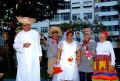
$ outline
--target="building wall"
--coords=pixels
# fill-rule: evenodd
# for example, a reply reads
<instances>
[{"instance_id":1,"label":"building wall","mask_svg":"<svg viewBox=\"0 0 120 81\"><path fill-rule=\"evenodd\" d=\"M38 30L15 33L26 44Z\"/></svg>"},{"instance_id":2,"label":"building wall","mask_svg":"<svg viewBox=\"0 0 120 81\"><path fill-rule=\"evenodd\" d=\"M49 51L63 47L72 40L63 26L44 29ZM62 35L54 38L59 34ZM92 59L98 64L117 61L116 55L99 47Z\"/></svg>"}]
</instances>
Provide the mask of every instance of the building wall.
<instances>
[{"instance_id":1,"label":"building wall","mask_svg":"<svg viewBox=\"0 0 120 81\"><path fill-rule=\"evenodd\" d=\"M65 5L65 9L61 10L58 10L58 14L55 15L54 18L49 21L49 20L44 21L42 22L38 22L34 24L33 23L33 28L34 28L40 32L43 32L47 37L48 35L48 31L45 30L47 30L46 27L49 29L49 27L54 26L58 26L63 23L65 22L69 23L72 20L78 20L80 18L81 20L85 20L85 16L87 18L89 22L93 23L94 20L96 16L97 15L100 22L102 22L102 23L105 27L110 33L110 36L116 36L120 35L120 15L117 8L118 4L120 4L120 0L64 0L67 2L63 5ZM114 38L110 39L113 41L114 41ZM113 42L115 46L116 43Z\"/></svg>"},{"instance_id":2,"label":"building wall","mask_svg":"<svg viewBox=\"0 0 120 81\"><path fill-rule=\"evenodd\" d=\"M108 31L119 31L119 19L118 4L118 0L98 0L98 2L95 2L95 7L98 6L97 10L96 8L95 11L95 15L98 15L100 20L101 20L103 24L106 28ZM119 34L120 33L116 34L119 35ZM110 34L113 35L115 34Z\"/></svg>"}]
</instances>

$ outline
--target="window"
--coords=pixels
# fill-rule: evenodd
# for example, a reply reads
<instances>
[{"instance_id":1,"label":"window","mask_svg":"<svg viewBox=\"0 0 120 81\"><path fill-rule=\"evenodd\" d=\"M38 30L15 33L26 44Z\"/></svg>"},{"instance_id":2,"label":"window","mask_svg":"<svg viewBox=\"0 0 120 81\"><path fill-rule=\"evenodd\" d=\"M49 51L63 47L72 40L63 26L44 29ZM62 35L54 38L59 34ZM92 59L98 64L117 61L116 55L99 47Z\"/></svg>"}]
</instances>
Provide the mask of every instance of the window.
<instances>
[{"instance_id":1,"label":"window","mask_svg":"<svg viewBox=\"0 0 120 81\"><path fill-rule=\"evenodd\" d=\"M70 9L70 2L68 2L64 4L64 9Z\"/></svg>"},{"instance_id":2,"label":"window","mask_svg":"<svg viewBox=\"0 0 120 81\"><path fill-rule=\"evenodd\" d=\"M62 4L58 4L64 7L61 9L70 9L70 2L66 2Z\"/></svg>"},{"instance_id":3,"label":"window","mask_svg":"<svg viewBox=\"0 0 120 81\"><path fill-rule=\"evenodd\" d=\"M110 30L113 31L115 31L115 27L114 26L110 26Z\"/></svg>"},{"instance_id":4,"label":"window","mask_svg":"<svg viewBox=\"0 0 120 81\"><path fill-rule=\"evenodd\" d=\"M109 11L109 6L106 6L103 10L103 12L105 12Z\"/></svg>"},{"instance_id":5,"label":"window","mask_svg":"<svg viewBox=\"0 0 120 81\"><path fill-rule=\"evenodd\" d=\"M106 17L102 20L105 21L109 21L109 17L108 16L104 16Z\"/></svg>"},{"instance_id":6,"label":"window","mask_svg":"<svg viewBox=\"0 0 120 81\"><path fill-rule=\"evenodd\" d=\"M61 20L70 20L70 13L64 13L60 14L61 18Z\"/></svg>"},{"instance_id":7,"label":"window","mask_svg":"<svg viewBox=\"0 0 120 81\"><path fill-rule=\"evenodd\" d=\"M80 2L75 2L77 3L72 3L72 9L76 8L80 8Z\"/></svg>"},{"instance_id":8,"label":"window","mask_svg":"<svg viewBox=\"0 0 120 81\"><path fill-rule=\"evenodd\" d=\"M55 21L66 20L70 20L70 13L61 13L56 15L55 14L54 18L51 19L51 21Z\"/></svg>"},{"instance_id":9,"label":"window","mask_svg":"<svg viewBox=\"0 0 120 81\"><path fill-rule=\"evenodd\" d=\"M101 0L101 2L108 2L108 0Z\"/></svg>"},{"instance_id":10,"label":"window","mask_svg":"<svg viewBox=\"0 0 120 81\"><path fill-rule=\"evenodd\" d=\"M54 16L54 20L57 21L59 21L59 14L58 14Z\"/></svg>"},{"instance_id":11,"label":"window","mask_svg":"<svg viewBox=\"0 0 120 81\"><path fill-rule=\"evenodd\" d=\"M41 27L41 32L43 33L47 33L48 31L48 27Z\"/></svg>"},{"instance_id":12,"label":"window","mask_svg":"<svg viewBox=\"0 0 120 81\"><path fill-rule=\"evenodd\" d=\"M115 10L113 6L110 6L110 11L114 11Z\"/></svg>"},{"instance_id":13,"label":"window","mask_svg":"<svg viewBox=\"0 0 120 81\"><path fill-rule=\"evenodd\" d=\"M111 15L113 16L108 16L110 17L110 21L114 21L118 20L118 15Z\"/></svg>"},{"instance_id":14,"label":"window","mask_svg":"<svg viewBox=\"0 0 120 81\"><path fill-rule=\"evenodd\" d=\"M88 18L86 19L92 19L92 13L84 13L84 19Z\"/></svg>"},{"instance_id":15,"label":"window","mask_svg":"<svg viewBox=\"0 0 120 81\"><path fill-rule=\"evenodd\" d=\"M87 1L83 3L83 6L86 7L92 7L92 1Z\"/></svg>"},{"instance_id":16,"label":"window","mask_svg":"<svg viewBox=\"0 0 120 81\"><path fill-rule=\"evenodd\" d=\"M105 26L105 29L108 31L110 31L110 27L109 26Z\"/></svg>"},{"instance_id":17,"label":"window","mask_svg":"<svg viewBox=\"0 0 120 81\"><path fill-rule=\"evenodd\" d=\"M59 14L54 15L54 18L51 19L51 21L59 21Z\"/></svg>"},{"instance_id":18,"label":"window","mask_svg":"<svg viewBox=\"0 0 120 81\"><path fill-rule=\"evenodd\" d=\"M119 25L115 25L115 31L119 31Z\"/></svg>"},{"instance_id":19,"label":"window","mask_svg":"<svg viewBox=\"0 0 120 81\"><path fill-rule=\"evenodd\" d=\"M72 14L72 20L78 20L79 17L80 19L80 14Z\"/></svg>"}]
</instances>

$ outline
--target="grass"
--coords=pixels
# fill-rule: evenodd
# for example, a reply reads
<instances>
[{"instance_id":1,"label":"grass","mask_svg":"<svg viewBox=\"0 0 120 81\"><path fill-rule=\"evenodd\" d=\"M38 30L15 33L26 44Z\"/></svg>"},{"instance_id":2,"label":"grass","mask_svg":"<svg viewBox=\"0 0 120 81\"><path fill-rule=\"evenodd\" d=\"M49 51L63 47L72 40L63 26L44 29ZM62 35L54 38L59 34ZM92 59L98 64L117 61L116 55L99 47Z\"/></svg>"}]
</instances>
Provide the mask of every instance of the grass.
<instances>
[{"instance_id":1,"label":"grass","mask_svg":"<svg viewBox=\"0 0 120 81\"><path fill-rule=\"evenodd\" d=\"M4 60L5 61L0 61L0 72L3 72L4 74L4 79L15 79L16 78L17 68L13 67L15 68L10 68L9 64L6 64L8 63ZM42 69L41 67L41 72L40 72L41 74L41 78L46 77L44 76L48 76L47 75L46 69ZM40 66L44 66L46 65L42 65Z\"/></svg>"},{"instance_id":2,"label":"grass","mask_svg":"<svg viewBox=\"0 0 120 81\"><path fill-rule=\"evenodd\" d=\"M4 55L2 56L3 58L2 62L0 59L0 73L4 73L4 79L15 79L16 77L17 69L15 67L11 68L10 69L10 65L13 65L10 63L15 62L12 60L12 62L11 61L10 55L9 57L10 53L9 55L5 53L5 51L9 51L7 50L9 49L3 50L4 49L1 50L0 48L0 53ZM45 62L47 62L46 58L45 60L41 62L41 66L45 68L43 69L42 67L41 70L41 78L45 77L46 75L47 77L46 67L47 63ZM5 46L4 48L6 48ZM8 53L9 52L7 52L7 53ZM6 54L3 54L4 53Z\"/></svg>"},{"instance_id":3,"label":"grass","mask_svg":"<svg viewBox=\"0 0 120 81\"><path fill-rule=\"evenodd\" d=\"M15 79L16 77L16 72L12 71L11 70L9 74L9 72L5 72L4 75L4 79ZM41 72L41 78L45 77L46 75L47 77L47 73L42 71Z\"/></svg>"}]
</instances>

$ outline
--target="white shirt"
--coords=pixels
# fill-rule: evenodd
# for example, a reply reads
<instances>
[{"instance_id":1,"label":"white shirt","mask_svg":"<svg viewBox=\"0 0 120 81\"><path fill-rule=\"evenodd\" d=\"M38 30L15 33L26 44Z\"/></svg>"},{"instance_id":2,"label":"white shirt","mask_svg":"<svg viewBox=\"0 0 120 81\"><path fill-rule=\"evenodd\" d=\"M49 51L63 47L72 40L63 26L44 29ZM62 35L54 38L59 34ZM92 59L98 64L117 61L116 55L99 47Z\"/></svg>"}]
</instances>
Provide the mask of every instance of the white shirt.
<instances>
[{"instance_id":1,"label":"white shirt","mask_svg":"<svg viewBox=\"0 0 120 81\"><path fill-rule=\"evenodd\" d=\"M113 47L110 41L106 41L102 43L100 42L98 42L96 50L98 56L99 55L111 55L111 61L112 61L111 65L115 65L115 58L116 60L115 55L113 48Z\"/></svg>"}]
</instances>

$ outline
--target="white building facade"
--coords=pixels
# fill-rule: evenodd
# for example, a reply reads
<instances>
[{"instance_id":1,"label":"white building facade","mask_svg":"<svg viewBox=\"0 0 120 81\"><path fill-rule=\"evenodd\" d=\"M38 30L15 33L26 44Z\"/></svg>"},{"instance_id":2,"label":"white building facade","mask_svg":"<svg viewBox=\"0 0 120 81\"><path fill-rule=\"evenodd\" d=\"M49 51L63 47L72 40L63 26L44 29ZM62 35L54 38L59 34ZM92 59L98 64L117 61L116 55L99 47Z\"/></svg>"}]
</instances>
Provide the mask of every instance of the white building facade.
<instances>
[{"instance_id":1,"label":"white building facade","mask_svg":"<svg viewBox=\"0 0 120 81\"><path fill-rule=\"evenodd\" d=\"M39 31L39 32L48 33L48 31L44 31L44 30L48 30L50 28L48 27L54 26L58 26L63 23L66 22L68 23L72 20L77 20L79 18L83 20L84 20L86 16L87 18L90 22L93 22L94 18L94 1L92 0L65 0L66 2L62 5L64 5L64 9L60 10L58 10L58 12L54 17L53 19L44 21L42 22L38 22L33 24L32 27ZM41 28L38 28L39 27Z\"/></svg>"},{"instance_id":2,"label":"white building facade","mask_svg":"<svg viewBox=\"0 0 120 81\"><path fill-rule=\"evenodd\" d=\"M120 20L119 13L118 3L119 5L119 0L96 0L95 3L95 15L98 15L100 20L101 20L105 28L106 30L107 28L107 32L108 30L110 34L108 35L110 35L110 39L112 42L114 47L118 47L116 43L116 41L118 38L120 34L120 22L119 24Z\"/></svg>"},{"instance_id":3,"label":"white building facade","mask_svg":"<svg viewBox=\"0 0 120 81\"><path fill-rule=\"evenodd\" d=\"M99 19L105 27L110 33L111 37L112 36L120 35L120 30L119 15L118 6L119 0L64 0L67 1L63 4L61 5L64 5L64 9L60 10L58 10L58 12L54 17L53 19L44 21L42 22L35 23L32 25L33 27L34 28L40 32L42 32L48 36L49 28L49 27L54 26L58 26L63 23L65 22L69 23L72 20L77 20L79 18L83 20L85 20L85 16L87 18L89 22L93 23L94 19L96 15L100 18Z\"/></svg>"},{"instance_id":4,"label":"white building facade","mask_svg":"<svg viewBox=\"0 0 120 81\"><path fill-rule=\"evenodd\" d=\"M95 15L98 14L98 15L100 18L100 19L107 30L111 32L109 33L113 33L110 35L119 35L119 16L118 5L118 1L120 0L97 0L95 3L95 7L98 6L98 9L95 10Z\"/></svg>"}]
</instances>

